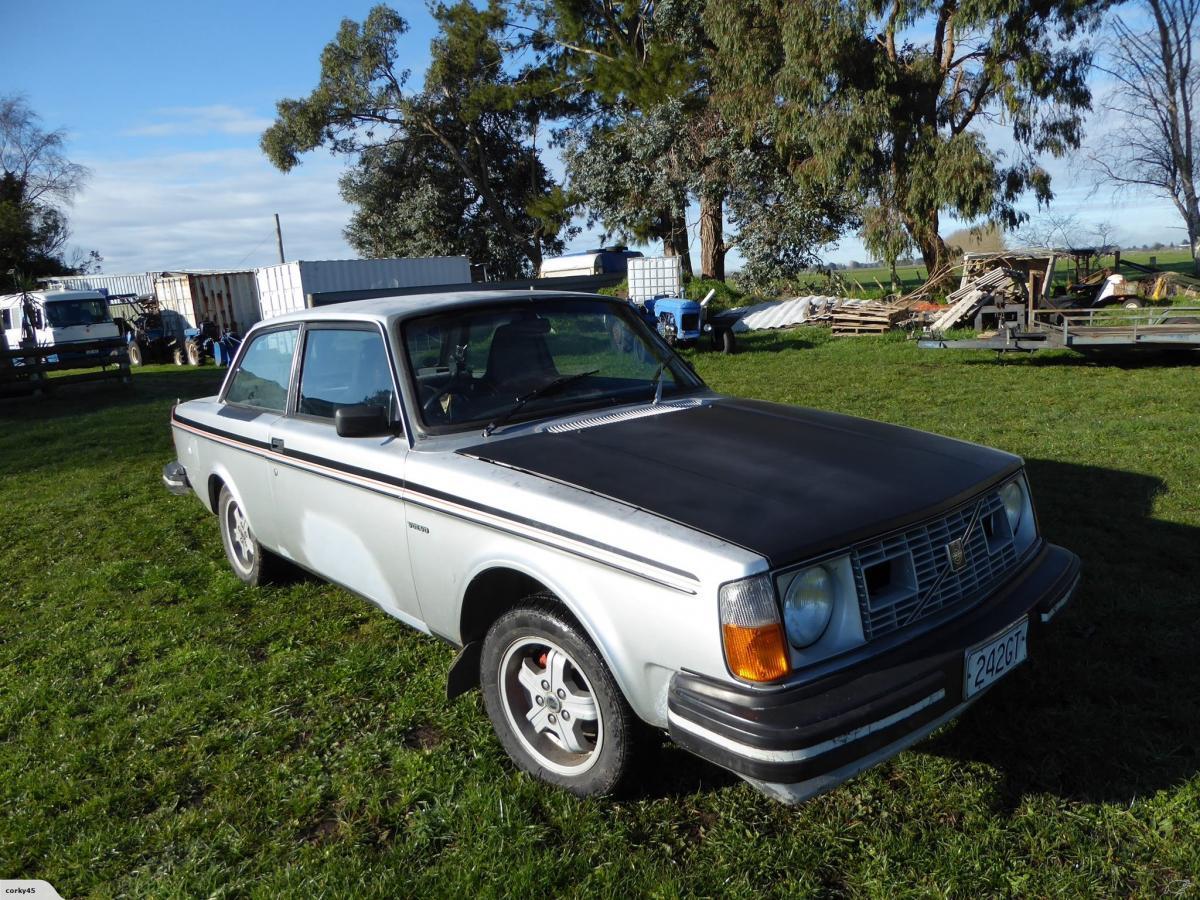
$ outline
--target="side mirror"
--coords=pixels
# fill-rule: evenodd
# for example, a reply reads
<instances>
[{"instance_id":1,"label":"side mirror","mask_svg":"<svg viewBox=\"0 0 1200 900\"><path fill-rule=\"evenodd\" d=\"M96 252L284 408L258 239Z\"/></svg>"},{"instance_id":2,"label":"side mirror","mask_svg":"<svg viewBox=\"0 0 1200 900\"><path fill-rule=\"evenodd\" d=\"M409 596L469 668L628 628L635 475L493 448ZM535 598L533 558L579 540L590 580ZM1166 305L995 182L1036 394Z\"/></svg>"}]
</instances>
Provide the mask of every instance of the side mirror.
<instances>
[{"instance_id":1,"label":"side mirror","mask_svg":"<svg viewBox=\"0 0 1200 900\"><path fill-rule=\"evenodd\" d=\"M335 423L336 433L341 437L373 437L391 434L391 425L386 408L382 406L361 404L338 408L335 413Z\"/></svg>"}]
</instances>

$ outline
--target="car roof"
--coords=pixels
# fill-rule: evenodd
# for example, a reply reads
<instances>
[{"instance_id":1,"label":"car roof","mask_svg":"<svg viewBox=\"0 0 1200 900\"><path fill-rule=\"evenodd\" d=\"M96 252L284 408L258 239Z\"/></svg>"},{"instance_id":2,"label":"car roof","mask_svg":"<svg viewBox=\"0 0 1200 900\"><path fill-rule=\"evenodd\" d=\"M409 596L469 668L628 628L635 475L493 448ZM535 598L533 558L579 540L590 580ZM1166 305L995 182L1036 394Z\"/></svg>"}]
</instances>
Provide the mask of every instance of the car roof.
<instances>
[{"instance_id":1,"label":"car roof","mask_svg":"<svg viewBox=\"0 0 1200 900\"><path fill-rule=\"evenodd\" d=\"M520 301L535 304L555 299L570 298L622 302L615 297L579 292L539 290L476 290L413 294L337 303L288 313L266 319L259 323L272 325L297 321L316 322L330 320L380 321L389 324L395 321L456 309L496 305Z\"/></svg>"}]
</instances>

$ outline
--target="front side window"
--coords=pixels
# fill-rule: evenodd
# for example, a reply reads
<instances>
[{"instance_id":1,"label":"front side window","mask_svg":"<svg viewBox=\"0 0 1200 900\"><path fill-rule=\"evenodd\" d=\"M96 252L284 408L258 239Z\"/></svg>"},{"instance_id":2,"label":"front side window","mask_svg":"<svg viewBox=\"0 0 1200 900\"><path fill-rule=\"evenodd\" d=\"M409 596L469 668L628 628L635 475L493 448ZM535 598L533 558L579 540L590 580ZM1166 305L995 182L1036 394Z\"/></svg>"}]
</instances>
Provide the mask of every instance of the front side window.
<instances>
[{"instance_id":1,"label":"front side window","mask_svg":"<svg viewBox=\"0 0 1200 900\"><path fill-rule=\"evenodd\" d=\"M653 339L648 328L626 304L596 300L566 298L535 303L519 302L491 307L470 307L411 320L403 326L403 342L423 424L434 429L467 428L501 419L515 421L589 407L651 401L659 392L665 398L703 386L678 358ZM507 416L519 401L521 408Z\"/></svg>"},{"instance_id":2,"label":"front side window","mask_svg":"<svg viewBox=\"0 0 1200 900\"><path fill-rule=\"evenodd\" d=\"M374 329L328 328L311 328L306 333L300 380L300 393L297 413L331 420L339 408L357 405L381 406L393 413L393 383L390 365L381 333Z\"/></svg>"},{"instance_id":3,"label":"front side window","mask_svg":"<svg viewBox=\"0 0 1200 900\"><path fill-rule=\"evenodd\" d=\"M283 412L286 408L292 361L297 339L298 327L294 327L260 334L253 339L244 354L225 396L226 402L239 404L272 411Z\"/></svg>"}]
</instances>

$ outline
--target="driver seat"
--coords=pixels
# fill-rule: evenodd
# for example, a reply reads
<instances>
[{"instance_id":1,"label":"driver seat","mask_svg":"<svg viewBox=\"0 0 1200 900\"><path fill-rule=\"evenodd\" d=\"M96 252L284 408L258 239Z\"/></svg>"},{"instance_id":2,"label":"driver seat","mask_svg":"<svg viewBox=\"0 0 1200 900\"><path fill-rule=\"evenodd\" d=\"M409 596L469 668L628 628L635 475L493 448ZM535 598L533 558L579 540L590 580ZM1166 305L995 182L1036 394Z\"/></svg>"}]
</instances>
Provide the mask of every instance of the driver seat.
<instances>
[{"instance_id":1,"label":"driver seat","mask_svg":"<svg viewBox=\"0 0 1200 900\"><path fill-rule=\"evenodd\" d=\"M519 396L560 375L544 338L551 328L548 320L533 315L499 327L493 335L484 378L495 390Z\"/></svg>"}]
</instances>

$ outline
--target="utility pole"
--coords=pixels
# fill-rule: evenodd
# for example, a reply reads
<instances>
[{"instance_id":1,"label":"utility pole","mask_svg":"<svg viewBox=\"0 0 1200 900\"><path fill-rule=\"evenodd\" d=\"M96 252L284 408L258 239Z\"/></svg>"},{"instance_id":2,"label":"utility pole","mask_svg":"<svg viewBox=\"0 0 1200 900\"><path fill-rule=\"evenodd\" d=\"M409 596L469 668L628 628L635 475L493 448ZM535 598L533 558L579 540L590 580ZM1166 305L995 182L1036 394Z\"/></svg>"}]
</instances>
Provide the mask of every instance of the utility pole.
<instances>
[{"instance_id":1,"label":"utility pole","mask_svg":"<svg viewBox=\"0 0 1200 900\"><path fill-rule=\"evenodd\" d=\"M282 235L279 215L277 212L274 216L279 262L282 264L286 262L284 251Z\"/></svg>"}]
</instances>

